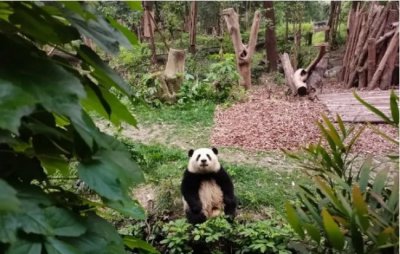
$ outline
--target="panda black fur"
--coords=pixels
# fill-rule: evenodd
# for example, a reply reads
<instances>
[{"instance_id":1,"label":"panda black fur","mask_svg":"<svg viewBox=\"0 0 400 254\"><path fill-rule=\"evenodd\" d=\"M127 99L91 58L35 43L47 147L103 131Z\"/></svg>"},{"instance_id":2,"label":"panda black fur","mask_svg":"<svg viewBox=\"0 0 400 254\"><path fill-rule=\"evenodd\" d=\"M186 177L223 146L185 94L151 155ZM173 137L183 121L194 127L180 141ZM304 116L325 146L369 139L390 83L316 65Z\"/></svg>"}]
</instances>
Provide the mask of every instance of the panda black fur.
<instances>
[{"instance_id":1,"label":"panda black fur","mask_svg":"<svg viewBox=\"0 0 400 254\"><path fill-rule=\"evenodd\" d=\"M183 197L184 209L189 223L195 224L204 222L206 219L217 216L223 212L231 218L235 217L236 209L236 198L234 194L234 187L230 177L228 174L220 164L218 158L218 150L215 148L202 148L195 150L191 149L188 153L189 159L188 167L185 171L181 185L181 192Z\"/></svg>"}]
</instances>

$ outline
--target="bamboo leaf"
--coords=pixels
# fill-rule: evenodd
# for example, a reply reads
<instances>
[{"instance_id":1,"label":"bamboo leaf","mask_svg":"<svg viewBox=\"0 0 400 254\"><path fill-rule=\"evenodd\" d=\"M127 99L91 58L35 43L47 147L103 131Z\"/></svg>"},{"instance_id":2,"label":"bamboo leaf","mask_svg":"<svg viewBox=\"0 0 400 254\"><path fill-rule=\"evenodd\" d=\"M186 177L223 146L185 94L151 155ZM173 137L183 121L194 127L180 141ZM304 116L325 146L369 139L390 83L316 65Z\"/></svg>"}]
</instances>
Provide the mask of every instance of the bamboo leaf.
<instances>
[{"instance_id":1,"label":"bamboo leaf","mask_svg":"<svg viewBox=\"0 0 400 254\"><path fill-rule=\"evenodd\" d=\"M334 190L331 189L320 177L316 177L315 180L316 183L318 187L328 198L333 205L340 211L344 214L346 214L348 215L346 210L343 206L339 200L335 195Z\"/></svg>"},{"instance_id":2,"label":"bamboo leaf","mask_svg":"<svg viewBox=\"0 0 400 254\"><path fill-rule=\"evenodd\" d=\"M344 146L340 138L338 133L330 120L323 114L322 113L322 117L326 125L329 129L329 131L328 133L331 137L334 142L335 142L336 146L340 148L340 149L344 149Z\"/></svg>"},{"instance_id":3,"label":"bamboo leaf","mask_svg":"<svg viewBox=\"0 0 400 254\"><path fill-rule=\"evenodd\" d=\"M392 211L397 210L394 208L398 207L399 197L399 179L398 172L394 177L394 183L391 189L391 194L387 203L388 208Z\"/></svg>"},{"instance_id":4,"label":"bamboo leaf","mask_svg":"<svg viewBox=\"0 0 400 254\"><path fill-rule=\"evenodd\" d=\"M368 185L371 170L372 166L372 157L368 157L363 163L362 167L361 165L359 181L360 190L363 192L365 192Z\"/></svg>"},{"instance_id":5,"label":"bamboo leaf","mask_svg":"<svg viewBox=\"0 0 400 254\"><path fill-rule=\"evenodd\" d=\"M345 138L347 137L347 132L343 122L339 114L337 114L336 118L338 119L336 120L339 126L339 130L340 129L344 139Z\"/></svg>"},{"instance_id":6,"label":"bamboo leaf","mask_svg":"<svg viewBox=\"0 0 400 254\"><path fill-rule=\"evenodd\" d=\"M332 246L333 247L338 250L342 250L345 242L343 233L341 232L339 227L333 219L331 215L329 213L326 208L323 208L322 212L321 213L323 218L323 222L324 228L327 234L327 237L329 241Z\"/></svg>"},{"instance_id":7,"label":"bamboo leaf","mask_svg":"<svg viewBox=\"0 0 400 254\"><path fill-rule=\"evenodd\" d=\"M285 206L286 207L286 211L287 217L289 223L297 234L302 238L304 238L304 232L302 228L301 223L294 208L293 207L288 201Z\"/></svg>"},{"instance_id":8,"label":"bamboo leaf","mask_svg":"<svg viewBox=\"0 0 400 254\"><path fill-rule=\"evenodd\" d=\"M392 89L390 96L390 107L393 120L393 121L398 127L399 123L399 108L398 103L399 97L395 94L393 90Z\"/></svg>"},{"instance_id":9,"label":"bamboo leaf","mask_svg":"<svg viewBox=\"0 0 400 254\"><path fill-rule=\"evenodd\" d=\"M368 208L366 203L365 202L359 187L358 185L354 185L352 191L353 207L355 208L356 216L357 214L358 221L364 233L368 228L369 226L368 213Z\"/></svg>"},{"instance_id":10,"label":"bamboo leaf","mask_svg":"<svg viewBox=\"0 0 400 254\"><path fill-rule=\"evenodd\" d=\"M320 232L318 227L312 224L308 224L308 223L303 225L306 230L308 234L311 238L313 240L319 244L320 244L321 237Z\"/></svg>"},{"instance_id":11,"label":"bamboo leaf","mask_svg":"<svg viewBox=\"0 0 400 254\"><path fill-rule=\"evenodd\" d=\"M351 235L352 245L354 249L357 254L363 254L364 252L364 243L361 232L357 226L355 215L356 214L354 214L351 219L351 223L350 228Z\"/></svg>"},{"instance_id":12,"label":"bamboo leaf","mask_svg":"<svg viewBox=\"0 0 400 254\"><path fill-rule=\"evenodd\" d=\"M354 90L353 93L353 94L358 101L375 114L384 120L384 121L388 123L392 123L392 121L381 111L372 105L363 100Z\"/></svg>"},{"instance_id":13,"label":"bamboo leaf","mask_svg":"<svg viewBox=\"0 0 400 254\"><path fill-rule=\"evenodd\" d=\"M376 175L373 185L372 190L376 193L380 195L385 185L385 183L387 179L388 173L388 169L386 168L382 170Z\"/></svg>"}]
</instances>

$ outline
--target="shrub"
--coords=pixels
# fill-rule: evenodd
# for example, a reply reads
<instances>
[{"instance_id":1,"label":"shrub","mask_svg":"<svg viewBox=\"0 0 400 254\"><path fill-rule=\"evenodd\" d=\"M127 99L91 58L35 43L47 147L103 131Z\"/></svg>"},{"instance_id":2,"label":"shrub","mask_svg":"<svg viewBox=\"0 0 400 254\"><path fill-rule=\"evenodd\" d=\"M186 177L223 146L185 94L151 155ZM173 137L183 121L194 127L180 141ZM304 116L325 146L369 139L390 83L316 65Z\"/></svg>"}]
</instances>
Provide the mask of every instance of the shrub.
<instances>
[{"instance_id":1,"label":"shrub","mask_svg":"<svg viewBox=\"0 0 400 254\"><path fill-rule=\"evenodd\" d=\"M299 204L294 206L289 203L286 204L287 216L288 221L299 236L303 237L308 236L318 244L322 244L326 248L332 248L342 251L359 253L372 252L398 252L399 236L399 206L398 202L399 196L398 175L389 178L387 169L382 170L373 176L374 165L371 158L364 161L359 168L355 162L356 156L351 156L351 148L361 133L363 129L355 131L353 127L349 128L345 127L339 116L337 116L337 128L325 117L323 117L324 124L318 123L322 136L328 147L321 144L307 146L304 157L291 154L293 158L297 159L304 170L314 181L314 186L309 187L300 185L298 191ZM398 128L399 121L398 98L392 91L390 102L392 117L388 117L356 95L356 98L387 122ZM387 137L386 134L379 132L383 136ZM398 157L395 162L398 167ZM399 173L397 168L395 174ZM323 237L327 241L322 241ZM398 144L396 140L392 141Z\"/></svg>"},{"instance_id":2,"label":"shrub","mask_svg":"<svg viewBox=\"0 0 400 254\"><path fill-rule=\"evenodd\" d=\"M136 126L136 120L121 102L109 91L112 87L127 95L131 93L126 83L110 69L92 49L86 46L81 39L82 34L89 37L108 54L116 54L120 46L129 47L136 41L126 29L111 19L106 20L100 16L96 16L89 5L73 2L5 2L1 4L0 59L8 59L0 68L1 91L0 99L0 251L10 253L125 253L124 240L112 225L98 215L107 207L138 220L145 218L144 210L129 196L131 187L144 180L142 173L136 164L129 159L129 154L121 143L113 137L99 131L88 112L95 111L119 127L122 121ZM98 194L95 201L90 201L75 193L67 190L59 182L50 180L55 174L74 175L75 168L70 167L70 163L76 164L79 178ZM148 244L130 239L128 248L143 248L154 251ZM49 56L45 50L48 44L63 52L63 56ZM70 56L79 60L70 63Z\"/></svg>"}]
</instances>

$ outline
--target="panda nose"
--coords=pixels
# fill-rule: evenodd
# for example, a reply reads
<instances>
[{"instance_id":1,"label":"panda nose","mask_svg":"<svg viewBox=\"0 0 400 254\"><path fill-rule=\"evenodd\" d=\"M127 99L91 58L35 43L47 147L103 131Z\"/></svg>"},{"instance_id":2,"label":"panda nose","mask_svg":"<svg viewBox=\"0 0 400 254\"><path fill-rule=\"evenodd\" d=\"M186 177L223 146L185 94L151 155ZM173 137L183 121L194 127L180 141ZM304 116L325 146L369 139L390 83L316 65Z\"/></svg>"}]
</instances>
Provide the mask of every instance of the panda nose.
<instances>
[{"instance_id":1,"label":"panda nose","mask_svg":"<svg viewBox=\"0 0 400 254\"><path fill-rule=\"evenodd\" d=\"M206 159L202 159L201 161L202 163L206 163L208 161Z\"/></svg>"}]
</instances>

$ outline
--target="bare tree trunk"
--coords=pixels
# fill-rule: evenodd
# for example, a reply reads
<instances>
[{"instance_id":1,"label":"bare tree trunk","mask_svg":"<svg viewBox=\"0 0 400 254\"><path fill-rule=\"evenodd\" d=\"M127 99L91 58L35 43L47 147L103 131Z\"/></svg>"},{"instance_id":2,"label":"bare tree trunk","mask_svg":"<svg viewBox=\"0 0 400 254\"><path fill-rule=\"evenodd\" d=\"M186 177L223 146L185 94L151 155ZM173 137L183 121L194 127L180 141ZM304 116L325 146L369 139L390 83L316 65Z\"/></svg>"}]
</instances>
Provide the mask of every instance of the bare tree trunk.
<instances>
[{"instance_id":1,"label":"bare tree trunk","mask_svg":"<svg viewBox=\"0 0 400 254\"><path fill-rule=\"evenodd\" d=\"M376 41L374 38L370 38L369 40L368 38L368 60L367 58L368 70L367 83L370 83L375 72L376 66Z\"/></svg>"},{"instance_id":2,"label":"bare tree trunk","mask_svg":"<svg viewBox=\"0 0 400 254\"><path fill-rule=\"evenodd\" d=\"M144 1L142 2L144 9L144 16L143 21L144 27L144 37L148 39L150 43L150 46L152 54L151 60L154 65L156 62L156 49L154 39L154 31L155 27L154 18L153 2L151 1Z\"/></svg>"},{"instance_id":3,"label":"bare tree trunk","mask_svg":"<svg viewBox=\"0 0 400 254\"><path fill-rule=\"evenodd\" d=\"M240 84L244 86L245 89L249 89L251 86L251 60L254 53L257 40L257 36L259 28L260 19L260 15L259 10L255 12L250 34L249 41L248 45L243 45L241 37L239 23L239 17L232 7L227 9L223 10L223 14L227 25L228 30L231 36L233 45L234 46L238 70L241 77Z\"/></svg>"},{"instance_id":4,"label":"bare tree trunk","mask_svg":"<svg viewBox=\"0 0 400 254\"><path fill-rule=\"evenodd\" d=\"M189 29L190 35L190 44L189 53L190 51L193 55L196 51L196 29L197 7L197 3L196 1L192 1L191 3L190 16L190 25Z\"/></svg>"},{"instance_id":5,"label":"bare tree trunk","mask_svg":"<svg viewBox=\"0 0 400 254\"><path fill-rule=\"evenodd\" d=\"M291 65L289 56L287 53L283 53L285 54L280 55L280 59L282 64L283 71L284 69L286 83L292 92L293 95L297 94L297 91L293 81L293 77L294 71L292 65Z\"/></svg>"},{"instance_id":6,"label":"bare tree trunk","mask_svg":"<svg viewBox=\"0 0 400 254\"><path fill-rule=\"evenodd\" d=\"M277 49L276 37L275 28L275 15L273 7L273 2L271 1L265 1L264 3L264 7L266 10L266 16L267 22L265 38L266 48L268 67L268 71L276 71L277 69L278 56Z\"/></svg>"}]
</instances>

